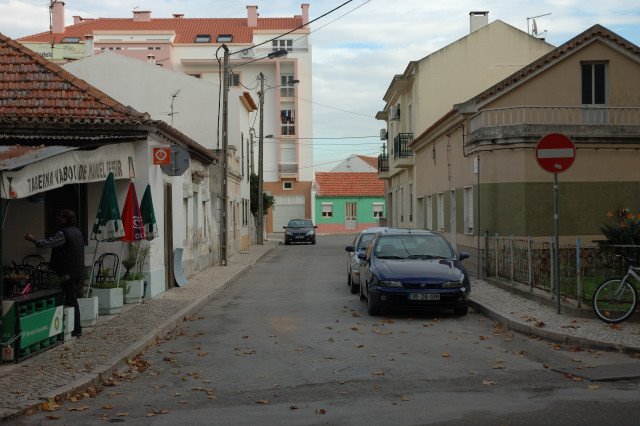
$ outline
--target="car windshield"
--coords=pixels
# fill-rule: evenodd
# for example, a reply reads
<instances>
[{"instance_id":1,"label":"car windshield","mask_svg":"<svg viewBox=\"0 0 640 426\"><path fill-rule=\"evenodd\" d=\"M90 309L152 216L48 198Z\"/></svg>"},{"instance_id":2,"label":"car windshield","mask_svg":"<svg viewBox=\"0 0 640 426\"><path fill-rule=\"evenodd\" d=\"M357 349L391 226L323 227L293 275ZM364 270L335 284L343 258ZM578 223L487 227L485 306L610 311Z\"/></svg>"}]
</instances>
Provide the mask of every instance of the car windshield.
<instances>
[{"instance_id":1,"label":"car windshield","mask_svg":"<svg viewBox=\"0 0 640 426\"><path fill-rule=\"evenodd\" d=\"M287 226L289 228L309 228L313 227L313 225L311 221L307 220L290 220Z\"/></svg>"},{"instance_id":2,"label":"car windshield","mask_svg":"<svg viewBox=\"0 0 640 426\"><path fill-rule=\"evenodd\" d=\"M370 233L366 234L363 234L360 239L358 243L357 250L363 250L367 248L369 244L373 239L375 235L376 234Z\"/></svg>"},{"instance_id":3,"label":"car windshield","mask_svg":"<svg viewBox=\"0 0 640 426\"><path fill-rule=\"evenodd\" d=\"M454 253L448 243L440 235L426 235L406 234L404 235L391 235L379 237L375 249L375 254L377 258L382 259L445 259L453 257Z\"/></svg>"}]
</instances>

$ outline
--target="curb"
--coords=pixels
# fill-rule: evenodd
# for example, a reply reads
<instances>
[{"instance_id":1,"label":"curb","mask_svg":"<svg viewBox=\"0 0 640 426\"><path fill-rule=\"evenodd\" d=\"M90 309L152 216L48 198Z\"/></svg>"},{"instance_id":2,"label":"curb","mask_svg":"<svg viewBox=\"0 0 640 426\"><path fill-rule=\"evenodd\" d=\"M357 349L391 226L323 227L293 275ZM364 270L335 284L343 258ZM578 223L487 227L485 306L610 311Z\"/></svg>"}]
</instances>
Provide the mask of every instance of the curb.
<instances>
[{"instance_id":1,"label":"curb","mask_svg":"<svg viewBox=\"0 0 640 426\"><path fill-rule=\"evenodd\" d=\"M271 247L260 254L253 260L241 266L239 270L230 276L223 282L203 297L191 303L174 315L163 324L158 326L148 333L141 339L123 350L106 362L97 367L90 373L66 385L61 386L39 397L43 402L53 398L82 390L93 385L98 385L111 376L117 371L127 366L128 360L138 355L155 343L156 338L164 336L176 328L183 322L184 318L197 312L205 305L216 298L218 294L274 249L277 245L271 245ZM41 402L28 405L10 413L2 413L0 421L5 421L17 416L24 415L28 411L39 408Z\"/></svg>"},{"instance_id":2,"label":"curb","mask_svg":"<svg viewBox=\"0 0 640 426\"><path fill-rule=\"evenodd\" d=\"M580 346L594 349L611 350L627 353L631 353L640 352L640 348L632 345L627 345L582 337L572 336L568 334L536 327L523 322L514 320L475 301L470 299L469 304L473 309L489 318L497 321L507 328L528 336L535 336L540 337L546 340L571 346Z\"/></svg>"}]
</instances>

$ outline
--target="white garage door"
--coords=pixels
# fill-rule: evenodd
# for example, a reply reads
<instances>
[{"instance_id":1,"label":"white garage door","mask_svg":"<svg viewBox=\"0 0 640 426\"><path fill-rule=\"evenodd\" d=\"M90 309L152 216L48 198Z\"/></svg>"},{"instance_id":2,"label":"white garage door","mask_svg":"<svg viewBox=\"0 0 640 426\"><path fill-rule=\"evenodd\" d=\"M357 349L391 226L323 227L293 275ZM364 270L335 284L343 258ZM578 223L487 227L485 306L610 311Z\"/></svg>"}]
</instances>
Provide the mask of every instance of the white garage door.
<instances>
[{"instance_id":1,"label":"white garage door","mask_svg":"<svg viewBox=\"0 0 640 426\"><path fill-rule=\"evenodd\" d=\"M275 196L276 203L273 212L274 232L284 232L282 227L287 225L290 219L305 218L305 196Z\"/></svg>"}]
</instances>

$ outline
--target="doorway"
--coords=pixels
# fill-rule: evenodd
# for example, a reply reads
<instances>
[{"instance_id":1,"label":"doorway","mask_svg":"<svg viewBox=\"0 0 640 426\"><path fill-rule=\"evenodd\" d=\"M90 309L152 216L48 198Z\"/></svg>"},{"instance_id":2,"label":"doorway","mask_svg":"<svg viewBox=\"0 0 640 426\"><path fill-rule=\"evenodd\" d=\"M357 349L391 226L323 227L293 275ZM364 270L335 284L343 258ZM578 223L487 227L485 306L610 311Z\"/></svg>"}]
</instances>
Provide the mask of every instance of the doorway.
<instances>
[{"instance_id":1,"label":"doorway","mask_svg":"<svg viewBox=\"0 0 640 426\"><path fill-rule=\"evenodd\" d=\"M345 205L345 225L346 229L356 229L357 225L357 204L354 202L346 202Z\"/></svg>"},{"instance_id":2,"label":"doorway","mask_svg":"<svg viewBox=\"0 0 640 426\"><path fill-rule=\"evenodd\" d=\"M164 185L164 225L165 247L164 259L165 269L165 276L167 289L173 288L175 285L173 262L173 235L172 228L173 230L172 215L172 185L168 183Z\"/></svg>"},{"instance_id":3,"label":"doorway","mask_svg":"<svg viewBox=\"0 0 640 426\"><path fill-rule=\"evenodd\" d=\"M451 229L450 237L450 241L453 247L457 250L456 245L457 228L456 227L457 222L456 203L456 191L451 189L451 196L450 201L451 199L450 218L450 231Z\"/></svg>"}]
</instances>

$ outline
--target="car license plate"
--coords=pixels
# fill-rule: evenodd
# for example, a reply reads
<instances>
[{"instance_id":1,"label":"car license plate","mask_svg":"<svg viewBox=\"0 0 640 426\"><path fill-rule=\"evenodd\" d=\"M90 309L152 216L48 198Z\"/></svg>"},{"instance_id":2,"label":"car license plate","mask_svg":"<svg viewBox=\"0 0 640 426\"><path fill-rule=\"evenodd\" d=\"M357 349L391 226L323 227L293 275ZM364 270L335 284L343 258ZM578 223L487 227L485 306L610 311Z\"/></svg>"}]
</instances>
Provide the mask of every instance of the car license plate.
<instances>
[{"instance_id":1,"label":"car license plate","mask_svg":"<svg viewBox=\"0 0 640 426\"><path fill-rule=\"evenodd\" d=\"M409 296L409 300L420 301L435 301L440 300L440 294L438 293L410 293Z\"/></svg>"},{"instance_id":2,"label":"car license plate","mask_svg":"<svg viewBox=\"0 0 640 426\"><path fill-rule=\"evenodd\" d=\"M294 238L298 239L302 239L305 237L303 236L297 236Z\"/></svg>"}]
</instances>

